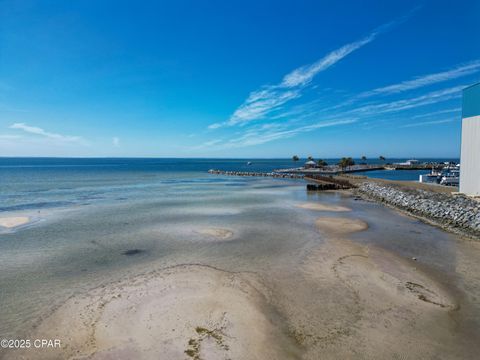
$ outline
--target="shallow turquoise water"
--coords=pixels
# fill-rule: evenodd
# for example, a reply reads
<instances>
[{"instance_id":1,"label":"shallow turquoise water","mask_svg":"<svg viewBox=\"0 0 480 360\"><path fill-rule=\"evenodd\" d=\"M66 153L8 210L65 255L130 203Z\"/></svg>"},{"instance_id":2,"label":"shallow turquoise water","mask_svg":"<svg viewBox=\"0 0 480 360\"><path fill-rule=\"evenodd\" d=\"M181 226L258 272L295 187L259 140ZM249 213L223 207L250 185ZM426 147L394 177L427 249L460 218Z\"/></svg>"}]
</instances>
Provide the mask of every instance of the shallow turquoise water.
<instances>
[{"instance_id":1,"label":"shallow turquoise water","mask_svg":"<svg viewBox=\"0 0 480 360\"><path fill-rule=\"evenodd\" d=\"M214 166L208 161L172 171L182 165L160 163L120 165L92 164L88 164L18 167L0 170L2 183L0 216L27 215L39 220L31 225L0 234L0 337L11 337L28 332L35 323L70 296L118 279L174 264L187 263L203 263L234 271L252 271L263 277L282 283L291 274L292 281L302 281L293 273L311 249L322 244L324 240L313 224L318 216L345 216L363 219L370 225L369 230L352 236L355 241L381 246L407 257L417 256L421 264L437 274L447 283L459 283L463 281L456 272L458 252L465 253L461 244L452 236L416 220L402 216L377 204L369 203L336 193L307 193L304 181L261 178L241 178L210 175L203 170ZM322 213L296 208L296 204L305 201L317 201L350 207L352 213ZM227 228L235 233L230 241L219 241L200 234L199 230L210 227ZM139 250L130 256L124 254L128 250ZM309 292L322 291L308 288Z\"/></svg>"}]
</instances>

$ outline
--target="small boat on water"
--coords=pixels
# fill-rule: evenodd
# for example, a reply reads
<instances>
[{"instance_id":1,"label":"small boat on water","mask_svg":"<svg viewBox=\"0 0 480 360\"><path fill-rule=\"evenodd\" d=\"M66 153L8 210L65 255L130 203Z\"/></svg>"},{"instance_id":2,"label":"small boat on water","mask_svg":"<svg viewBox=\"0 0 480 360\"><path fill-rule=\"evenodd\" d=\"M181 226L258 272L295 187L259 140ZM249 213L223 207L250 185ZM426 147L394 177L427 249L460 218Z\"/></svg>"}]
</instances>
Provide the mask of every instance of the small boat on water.
<instances>
[{"instance_id":1,"label":"small boat on water","mask_svg":"<svg viewBox=\"0 0 480 360\"><path fill-rule=\"evenodd\" d=\"M252 162L248 161L247 164L248 165L252 165Z\"/></svg>"},{"instance_id":2,"label":"small boat on water","mask_svg":"<svg viewBox=\"0 0 480 360\"><path fill-rule=\"evenodd\" d=\"M449 168L444 171L442 171L442 176L440 182L441 185L452 186L458 186L459 184L460 171L459 167L452 167L454 168Z\"/></svg>"},{"instance_id":3,"label":"small boat on water","mask_svg":"<svg viewBox=\"0 0 480 360\"><path fill-rule=\"evenodd\" d=\"M430 172L432 173L419 175L419 182L422 183L434 183L438 184L439 182L439 176L441 175L436 172Z\"/></svg>"},{"instance_id":4,"label":"small boat on water","mask_svg":"<svg viewBox=\"0 0 480 360\"><path fill-rule=\"evenodd\" d=\"M435 170L433 167L429 174L423 174L419 176L419 182L423 183L427 183L438 184L448 186L459 186L460 169L460 165L449 165L440 170Z\"/></svg>"},{"instance_id":5,"label":"small boat on water","mask_svg":"<svg viewBox=\"0 0 480 360\"><path fill-rule=\"evenodd\" d=\"M441 170L437 170L432 167L431 173L419 175L419 182L422 183L432 183L439 184L442 176L441 174Z\"/></svg>"}]
</instances>

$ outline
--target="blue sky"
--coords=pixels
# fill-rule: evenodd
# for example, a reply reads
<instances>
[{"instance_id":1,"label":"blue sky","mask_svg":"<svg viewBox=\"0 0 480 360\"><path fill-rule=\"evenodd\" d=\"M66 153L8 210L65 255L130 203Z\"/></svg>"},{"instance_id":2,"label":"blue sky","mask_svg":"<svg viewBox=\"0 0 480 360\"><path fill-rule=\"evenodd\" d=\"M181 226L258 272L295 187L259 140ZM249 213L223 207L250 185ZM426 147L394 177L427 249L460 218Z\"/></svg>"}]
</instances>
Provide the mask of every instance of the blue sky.
<instances>
[{"instance_id":1,"label":"blue sky","mask_svg":"<svg viewBox=\"0 0 480 360\"><path fill-rule=\"evenodd\" d=\"M0 156L148 156L171 157L289 157L294 154L327 158L340 156L435 157L458 157L460 149L461 88L480 80L480 1L467 1L255 1L14 1L2 0L0 4Z\"/></svg>"}]
</instances>

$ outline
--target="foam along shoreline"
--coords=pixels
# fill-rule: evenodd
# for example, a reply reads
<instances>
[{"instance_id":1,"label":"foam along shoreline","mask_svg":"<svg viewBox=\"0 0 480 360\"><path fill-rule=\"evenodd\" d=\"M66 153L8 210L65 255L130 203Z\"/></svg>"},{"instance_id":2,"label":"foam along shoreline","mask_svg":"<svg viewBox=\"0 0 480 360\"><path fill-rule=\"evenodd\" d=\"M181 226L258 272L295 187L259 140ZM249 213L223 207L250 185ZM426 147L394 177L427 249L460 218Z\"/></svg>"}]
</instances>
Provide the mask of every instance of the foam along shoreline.
<instances>
[{"instance_id":1,"label":"foam along shoreline","mask_svg":"<svg viewBox=\"0 0 480 360\"><path fill-rule=\"evenodd\" d=\"M32 356L34 350L36 359L68 358L111 359L157 359L159 355L166 359L273 359L284 358L286 353L292 355L297 351L291 340L279 330L279 326L273 322L261 283L251 274L233 273L203 265L179 265L95 289L85 294L73 297L42 322L32 336L62 339L62 348L43 351L37 349L6 353L6 359Z\"/></svg>"},{"instance_id":2,"label":"foam along shoreline","mask_svg":"<svg viewBox=\"0 0 480 360\"><path fill-rule=\"evenodd\" d=\"M351 209L347 207L336 205L332 205L320 203L312 202L308 202L295 205L299 208L310 210L320 211L333 212L347 212L351 211Z\"/></svg>"},{"instance_id":3,"label":"foam along shoreline","mask_svg":"<svg viewBox=\"0 0 480 360\"><path fill-rule=\"evenodd\" d=\"M29 217L25 216L14 216L10 217L0 217L0 227L6 228L7 229L11 229L30 223L31 219Z\"/></svg>"}]
</instances>

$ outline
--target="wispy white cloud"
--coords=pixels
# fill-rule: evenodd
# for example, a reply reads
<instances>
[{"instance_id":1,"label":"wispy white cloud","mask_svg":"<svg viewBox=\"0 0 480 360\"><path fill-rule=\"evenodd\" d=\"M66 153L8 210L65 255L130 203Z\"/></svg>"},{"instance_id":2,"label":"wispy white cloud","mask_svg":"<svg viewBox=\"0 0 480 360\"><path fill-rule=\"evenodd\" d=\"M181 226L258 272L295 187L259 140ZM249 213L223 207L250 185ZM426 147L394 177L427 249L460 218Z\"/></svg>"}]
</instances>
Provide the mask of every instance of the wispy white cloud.
<instances>
[{"instance_id":1,"label":"wispy white cloud","mask_svg":"<svg viewBox=\"0 0 480 360\"><path fill-rule=\"evenodd\" d=\"M324 116L333 120L338 119L353 117L357 118L362 124L368 128L376 127L383 123L379 117L383 117L400 112L410 110L460 98L465 85L459 85L426 93L420 96L384 101L373 101L355 106L352 103L350 98L331 107L325 107L316 101L296 106L288 110L279 112L277 115L268 117L271 119L276 119L292 117L295 119L302 119L307 121L317 116ZM457 107L414 116L412 118L434 116L441 114L451 113L462 110Z\"/></svg>"},{"instance_id":2,"label":"wispy white cloud","mask_svg":"<svg viewBox=\"0 0 480 360\"><path fill-rule=\"evenodd\" d=\"M343 106L339 104L336 110L322 108L322 103L314 102L299 105L284 111L279 111L268 118L272 120L283 119L292 119L287 122L276 122L251 126L239 134L237 138L224 141L217 140L203 144L202 147L209 147L214 145L221 148L233 148L257 145L272 141L291 137L323 127L349 124L362 121L364 123L381 115L391 114L416 108L435 104L459 98L466 85L459 85L434 91L418 96L391 101L373 102L353 107L351 103L347 103L347 110L337 111ZM310 121L321 113L329 117L330 121L294 127L300 121ZM432 116L461 110L459 107L430 113ZM374 124L366 124L367 128L371 128L379 124L377 120ZM430 122L421 124L429 125ZM410 125L413 126L424 126L422 125ZM447 122L443 120L439 123Z\"/></svg>"},{"instance_id":3,"label":"wispy white cloud","mask_svg":"<svg viewBox=\"0 0 480 360\"><path fill-rule=\"evenodd\" d=\"M324 107L320 104L313 102L298 106L298 110L284 112L285 116L289 116L292 114L297 118L307 118L321 114L330 118L336 118L355 117L364 122L379 115L392 114L399 112L448 101L460 98L465 85L461 85L430 92L419 96L400 99L396 100L372 101L368 103L360 103L355 107L350 98L330 107ZM413 118L425 117L454 112L461 111L461 108L455 108L432 112L411 117ZM278 118L283 117L283 113L279 113Z\"/></svg>"},{"instance_id":4,"label":"wispy white cloud","mask_svg":"<svg viewBox=\"0 0 480 360\"><path fill-rule=\"evenodd\" d=\"M378 88L364 92L358 95L359 98L372 96L375 95L383 95L399 93L427 86L473 74L480 71L480 61L477 60L470 63L457 66L452 69L446 71L420 76L413 79L404 81L400 83Z\"/></svg>"},{"instance_id":5,"label":"wispy white cloud","mask_svg":"<svg viewBox=\"0 0 480 360\"><path fill-rule=\"evenodd\" d=\"M480 59L463 65L458 65L450 70L433 74L421 76L411 80L407 80L400 83L363 92L359 94L351 96L343 101L328 107L322 107L319 111L326 112L339 111L342 109L347 109L352 107L370 97L380 96L389 94L393 95L442 82L455 79L475 73L480 71ZM461 86L454 90L458 94L448 97L441 97L429 103L434 103L443 101L460 96L460 90L465 86ZM441 111L424 115L427 116L449 112L460 111L460 107L456 109ZM433 95L440 94L442 90L426 94L433 99ZM416 106L426 105L430 104L423 101ZM360 108L368 109L368 106L356 106ZM388 103L397 103L394 101L388 100ZM417 117L422 117L422 114Z\"/></svg>"},{"instance_id":6,"label":"wispy white cloud","mask_svg":"<svg viewBox=\"0 0 480 360\"><path fill-rule=\"evenodd\" d=\"M461 92L465 87L465 85L462 85L431 92L417 97L381 103L365 105L354 109L348 112L367 114L378 114L401 111L445 101L461 97Z\"/></svg>"},{"instance_id":7,"label":"wispy white cloud","mask_svg":"<svg viewBox=\"0 0 480 360\"><path fill-rule=\"evenodd\" d=\"M374 40L379 32L376 30L367 36L357 41L345 45L331 52L321 59L312 64L300 67L285 75L282 81L279 85L281 87L289 88L308 85L317 74L327 69L351 53Z\"/></svg>"},{"instance_id":8,"label":"wispy white cloud","mask_svg":"<svg viewBox=\"0 0 480 360\"><path fill-rule=\"evenodd\" d=\"M118 137L114 137L113 136L112 141L113 146L118 147L120 146L120 139Z\"/></svg>"},{"instance_id":9,"label":"wispy white cloud","mask_svg":"<svg viewBox=\"0 0 480 360\"><path fill-rule=\"evenodd\" d=\"M353 52L359 49L372 41L380 34L401 20L383 25L361 39L343 46L331 52L314 63L300 67L285 75L280 83L275 85L266 85L261 88L250 93L248 97L242 105L236 109L228 121L221 123L210 124L209 129L216 129L224 126L243 125L251 121L265 118L267 114L281 107L286 103L300 97L305 87L310 84L316 75L332 66Z\"/></svg>"},{"instance_id":10,"label":"wispy white cloud","mask_svg":"<svg viewBox=\"0 0 480 360\"><path fill-rule=\"evenodd\" d=\"M215 123L208 126L209 129L216 129L224 126L243 125L253 120L265 118L264 117L269 113L291 100L295 99L301 96L301 88L290 88L279 85L272 86L265 86L260 90L252 92L244 103L238 108L235 111L228 121L221 123Z\"/></svg>"},{"instance_id":11,"label":"wispy white cloud","mask_svg":"<svg viewBox=\"0 0 480 360\"><path fill-rule=\"evenodd\" d=\"M11 125L8 128L21 130L28 133L36 135L65 142L85 143L85 141L82 137L76 136L63 135L61 134L48 132L41 128L33 126L28 125L24 123L15 123Z\"/></svg>"},{"instance_id":12,"label":"wispy white cloud","mask_svg":"<svg viewBox=\"0 0 480 360\"><path fill-rule=\"evenodd\" d=\"M450 123L456 121L458 121L458 119L442 119L444 120L439 120L423 122L413 123L407 124L400 127L402 128L406 128L423 126L436 125L446 123Z\"/></svg>"},{"instance_id":13,"label":"wispy white cloud","mask_svg":"<svg viewBox=\"0 0 480 360\"><path fill-rule=\"evenodd\" d=\"M443 114L449 113L456 112L460 113L462 109L460 108L462 107L458 107L456 108L446 109L432 112L421 114L415 115L411 117L414 118L419 118L430 117Z\"/></svg>"},{"instance_id":14,"label":"wispy white cloud","mask_svg":"<svg viewBox=\"0 0 480 360\"><path fill-rule=\"evenodd\" d=\"M278 84L264 86L250 93L242 105L238 107L227 121L210 125L208 129L215 129L227 126L240 126L235 137L209 140L198 147L218 149L247 147L287 138L326 127L341 126L355 123L368 129L375 126L382 126L391 121L395 113L432 105L457 99L461 96L464 85L457 85L433 91L419 93L411 92L415 95L403 95L409 91L452 80L480 72L480 60L455 66L448 70L412 78L396 84L377 88L355 95L345 91L338 96L322 94L315 90L316 99L312 101L293 101L301 97L305 91L313 91L313 82L315 77L350 54L371 42L380 34L396 23L394 22L377 29L365 37L336 49L314 63L297 68L284 76ZM451 122L455 119L436 120L437 115L453 113L461 109L455 108L440 110L416 116L420 118L425 117L427 122L408 124L401 127L424 126ZM400 95L389 99L382 95ZM318 118L330 119L319 123ZM267 120L271 123L258 122L255 120Z\"/></svg>"},{"instance_id":15,"label":"wispy white cloud","mask_svg":"<svg viewBox=\"0 0 480 360\"><path fill-rule=\"evenodd\" d=\"M214 140L210 140L202 144L202 147L210 147L218 144L222 142L222 140L220 139L212 139Z\"/></svg>"},{"instance_id":16,"label":"wispy white cloud","mask_svg":"<svg viewBox=\"0 0 480 360\"><path fill-rule=\"evenodd\" d=\"M293 128L288 124L271 123L251 128L240 136L232 139L227 140L215 139L202 144L200 147L204 148L214 146L217 148L236 148L263 144L269 142L281 139L289 138L301 133L304 133L323 128L345 125L357 122L356 118L351 118L349 119L341 119L329 121L318 122L311 124Z\"/></svg>"}]
</instances>

